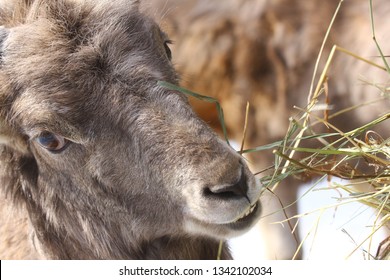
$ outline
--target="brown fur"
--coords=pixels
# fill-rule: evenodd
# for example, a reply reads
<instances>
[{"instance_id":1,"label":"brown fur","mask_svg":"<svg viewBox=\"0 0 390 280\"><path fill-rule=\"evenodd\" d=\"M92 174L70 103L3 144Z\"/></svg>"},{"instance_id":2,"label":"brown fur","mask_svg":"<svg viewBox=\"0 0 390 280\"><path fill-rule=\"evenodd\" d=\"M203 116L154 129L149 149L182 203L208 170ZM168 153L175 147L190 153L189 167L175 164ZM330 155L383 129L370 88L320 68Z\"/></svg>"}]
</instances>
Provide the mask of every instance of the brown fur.
<instances>
[{"instance_id":1,"label":"brown fur","mask_svg":"<svg viewBox=\"0 0 390 280\"><path fill-rule=\"evenodd\" d=\"M183 86L200 93L218 98L225 112L225 122L230 136L240 142L244 124L246 102L251 103L246 147L250 148L274 142L284 137L289 123L289 117L294 117L297 112L293 107L305 108L316 60L324 37L339 0L327 1L305 1L277 0L273 1L253 0L234 0L218 1L196 0L183 1L175 0L153 0L144 7L162 23L175 43L173 49L173 60L183 78ZM381 93L377 88L364 85L359 79L363 74L369 82L384 83L388 82L388 74L342 53L337 52L328 75L329 101L320 98L319 103L328 103L334 108L329 113L374 99L378 99ZM343 4L324 51L319 71L321 74L325 59L329 54L332 45L336 44L364 57L381 64L376 47L371 38L371 31L368 0L346 0ZM269 258L291 258L298 245L291 234L287 224L282 227L271 222L285 220L284 213L280 212L272 218L262 219ZM331 120L334 125L343 131L348 131L372 120L382 114L389 112L389 99L351 111ZM373 2L377 37L386 55L390 53L389 37L388 33L390 5L385 0ZM194 100L193 105L198 114L216 129L221 129L214 106ZM296 188L301 183L290 178L276 190L284 205L288 205L296 200ZM271 152L262 152L251 155L254 167L259 171L272 165L274 158ZM271 213L281 208L279 202L264 195L264 214ZM385 139L388 135L388 123L376 129ZM297 210L295 203L287 209L290 215L295 215ZM321 126L318 131L327 129Z\"/></svg>"},{"instance_id":2,"label":"brown fur","mask_svg":"<svg viewBox=\"0 0 390 280\"><path fill-rule=\"evenodd\" d=\"M124 0L110 1L43 0L29 1L14 0L0 3L0 47L1 53L0 76L0 200L0 258L106 259L216 259L219 240L240 234L249 228L260 215L259 195L260 189L242 158L213 132L192 111L185 95L157 85L161 80L176 84L178 80L167 51L166 37L152 20L139 12L137 1ZM257 209L244 219L237 221L255 203ZM230 258L228 250L224 245L222 258ZM51 150L60 145L59 151Z\"/></svg>"}]
</instances>

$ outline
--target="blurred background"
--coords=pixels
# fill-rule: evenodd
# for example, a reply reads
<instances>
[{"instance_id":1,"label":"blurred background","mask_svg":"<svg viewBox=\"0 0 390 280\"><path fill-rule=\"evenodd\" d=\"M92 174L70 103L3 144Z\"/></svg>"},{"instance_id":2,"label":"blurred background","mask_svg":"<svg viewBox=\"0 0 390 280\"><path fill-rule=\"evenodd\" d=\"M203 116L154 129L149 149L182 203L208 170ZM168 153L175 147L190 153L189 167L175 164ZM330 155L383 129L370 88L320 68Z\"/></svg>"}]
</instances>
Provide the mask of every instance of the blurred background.
<instances>
[{"instance_id":1,"label":"blurred background","mask_svg":"<svg viewBox=\"0 0 390 280\"><path fill-rule=\"evenodd\" d=\"M303 254L303 259L310 260L363 260L372 259L376 255L378 246L389 234L384 228L380 228L374 235L372 226L377 218L377 212L372 208L357 202L349 202L341 206L335 207L333 206L338 203L340 198L348 198L349 194L345 192L329 189L329 182L323 180L312 190L312 184L302 185L299 189L298 197L302 197L298 203L298 213L303 214L299 221L299 233L301 239L306 238L302 246ZM229 242L235 259L242 260L263 260L267 259L263 244L266 240L256 227L244 235L233 239ZM337 179L330 183L347 183ZM369 252L372 256L367 256ZM372 235L372 239L368 238Z\"/></svg>"}]
</instances>

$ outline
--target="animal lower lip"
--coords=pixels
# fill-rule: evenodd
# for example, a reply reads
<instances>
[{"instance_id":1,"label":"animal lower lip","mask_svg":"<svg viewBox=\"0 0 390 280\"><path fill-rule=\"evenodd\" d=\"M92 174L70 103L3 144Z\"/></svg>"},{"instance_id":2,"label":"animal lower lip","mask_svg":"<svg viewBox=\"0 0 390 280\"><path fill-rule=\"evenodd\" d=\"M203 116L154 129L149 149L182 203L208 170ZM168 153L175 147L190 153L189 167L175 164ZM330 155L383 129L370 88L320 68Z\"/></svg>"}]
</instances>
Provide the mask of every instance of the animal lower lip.
<instances>
[{"instance_id":1,"label":"animal lower lip","mask_svg":"<svg viewBox=\"0 0 390 280\"><path fill-rule=\"evenodd\" d=\"M232 225L240 223L244 223L252 218L253 215L252 214L256 213L256 211L258 207L258 203L257 203L253 205L252 205L248 211L247 211L240 217L235 221L231 223Z\"/></svg>"}]
</instances>

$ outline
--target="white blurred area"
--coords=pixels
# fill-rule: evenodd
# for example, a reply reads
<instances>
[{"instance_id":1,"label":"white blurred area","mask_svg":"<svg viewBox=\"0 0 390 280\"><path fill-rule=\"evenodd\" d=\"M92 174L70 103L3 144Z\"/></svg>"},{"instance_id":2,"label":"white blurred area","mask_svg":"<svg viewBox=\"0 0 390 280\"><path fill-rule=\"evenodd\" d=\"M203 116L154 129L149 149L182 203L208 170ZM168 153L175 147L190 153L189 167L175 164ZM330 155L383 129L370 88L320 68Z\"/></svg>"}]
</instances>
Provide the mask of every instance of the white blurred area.
<instances>
[{"instance_id":1,"label":"white blurred area","mask_svg":"<svg viewBox=\"0 0 390 280\"><path fill-rule=\"evenodd\" d=\"M372 226L377 218L376 213L373 209L358 202L350 202L337 207L331 207L325 210L315 210L337 204L340 197L345 198L349 196L346 192L342 192L329 188L329 183L325 181L312 188L314 183L303 185L300 189L298 196L300 198L298 204L299 210L299 214L308 213L300 218L299 223L299 235L301 239L306 239L303 244L303 259L308 260L360 260L371 259L375 256L379 243L386 238L386 234L383 228L379 230L373 235L372 241L369 237L373 232ZM260 228L255 226L252 230L240 237L230 240L230 245L233 252L234 259L239 260L264 260L263 244L267 241L261 236ZM371 257L367 256L370 251ZM342 183L339 179L338 183Z\"/></svg>"}]
</instances>

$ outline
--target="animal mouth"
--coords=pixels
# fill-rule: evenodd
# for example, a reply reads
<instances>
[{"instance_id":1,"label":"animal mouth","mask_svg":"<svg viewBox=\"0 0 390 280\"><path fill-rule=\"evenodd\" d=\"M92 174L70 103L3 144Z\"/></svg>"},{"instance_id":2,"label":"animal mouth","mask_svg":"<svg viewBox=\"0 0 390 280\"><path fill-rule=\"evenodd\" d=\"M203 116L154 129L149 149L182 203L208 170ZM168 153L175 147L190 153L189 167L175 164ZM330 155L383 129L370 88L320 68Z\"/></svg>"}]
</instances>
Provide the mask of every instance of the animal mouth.
<instances>
[{"instance_id":1,"label":"animal mouth","mask_svg":"<svg viewBox=\"0 0 390 280\"><path fill-rule=\"evenodd\" d=\"M257 203L253 205L245 212L239 217L238 217L236 221L233 222L238 222L243 220L251 215L257 207Z\"/></svg>"},{"instance_id":2,"label":"animal mouth","mask_svg":"<svg viewBox=\"0 0 390 280\"><path fill-rule=\"evenodd\" d=\"M259 216L261 211L260 207L260 203L258 200L256 203L250 206L250 208L237 218L237 219L230 223L226 224L226 226L235 230L240 230L248 227L256 221Z\"/></svg>"},{"instance_id":3,"label":"animal mouth","mask_svg":"<svg viewBox=\"0 0 390 280\"><path fill-rule=\"evenodd\" d=\"M243 211L241 215L236 216L233 220L227 221L223 223L214 222L210 222L195 218L187 219L185 225L186 229L191 233L203 233L201 234L209 233L210 236L224 239L229 238L235 237L247 231L259 220L261 213L261 206L260 201L258 201Z\"/></svg>"}]
</instances>

